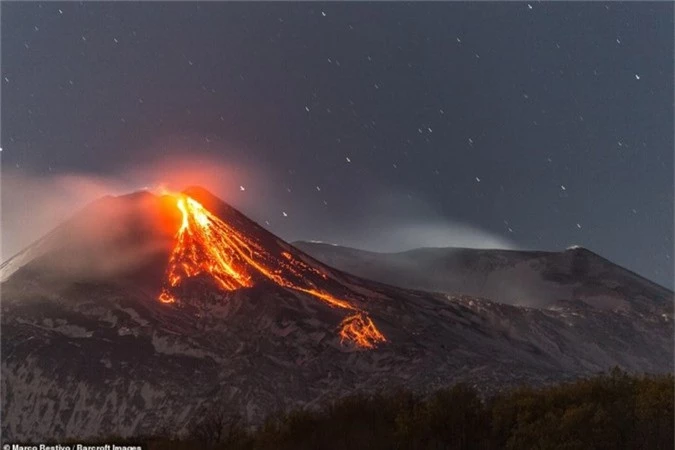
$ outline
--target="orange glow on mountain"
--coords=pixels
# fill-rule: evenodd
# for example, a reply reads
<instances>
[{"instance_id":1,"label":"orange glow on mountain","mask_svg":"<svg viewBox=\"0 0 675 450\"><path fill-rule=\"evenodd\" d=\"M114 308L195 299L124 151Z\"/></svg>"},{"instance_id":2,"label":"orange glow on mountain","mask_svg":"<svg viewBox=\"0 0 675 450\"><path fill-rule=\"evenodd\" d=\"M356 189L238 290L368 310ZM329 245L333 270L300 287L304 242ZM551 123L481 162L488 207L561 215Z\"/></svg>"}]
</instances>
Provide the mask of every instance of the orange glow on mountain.
<instances>
[{"instance_id":1,"label":"orange glow on mountain","mask_svg":"<svg viewBox=\"0 0 675 450\"><path fill-rule=\"evenodd\" d=\"M174 303L177 299L173 292L184 280L203 274L209 276L223 290L230 291L254 285L256 280L267 279L282 287L309 294L335 308L345 309L354 313L343 320L339 334L342 342L348 340L363 348L373 348L378 343L387 341L367 315L346 299L338 298L320 289L309 280L309 274L327 279L328 275L297 258L287 251L282 251L278 256L269 252L259 243L217 217L192 198L183 194L175 194L176 206L181 214L180 227L175 236L175 243L170 256L166 274L165 284L158 298L163 303Z\"/></svg>"},{"instance_id":2,"label":"orange glow on mountain","mask_svg":"<svg viewBox=\"0 0 675 450\"><path fill-rule=\"evenodd\" d=\"M365 348L373 348L376 343L385 342L385 338L377 328L369 317L362 313L358 313L344 319L341 325L340 335L341 341L350 340L354 342L358 345Z\"/></svg>"}]
</instances>

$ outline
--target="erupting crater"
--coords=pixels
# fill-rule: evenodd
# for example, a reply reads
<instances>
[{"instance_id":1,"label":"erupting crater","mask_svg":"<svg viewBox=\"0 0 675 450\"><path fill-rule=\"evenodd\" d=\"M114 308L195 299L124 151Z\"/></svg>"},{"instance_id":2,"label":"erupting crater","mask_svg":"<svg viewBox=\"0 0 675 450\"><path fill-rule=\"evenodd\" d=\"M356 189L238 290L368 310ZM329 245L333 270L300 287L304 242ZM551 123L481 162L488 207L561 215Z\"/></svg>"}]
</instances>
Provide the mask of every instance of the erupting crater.
<instances>
[{"instance_id":1,"label":"erupting crater","mask_svg":"<svg viewBox=\"0 0 675 450\"><path fill-rule=\"evenodd\" d=\"M328 280L328 274L308 264L288 251L272 252L259 242L215 215L189 194L171 194L181 215L180 227L175 235L175 241L169 259L163 288L158 298L163 303L173 303L177 301L174 291L184 280L199 275L209 275L222 290L229 291L254 286L258 280L268 279L281 287L309 294L332 307L347 310L350 314L341 322L339 334L342 342L349 341L362 348L371 349L379 343L386 342L386 338L377 328L367 313L345 298L339 298L320 288L311 279Z\"/></svg>"}]
</instances>

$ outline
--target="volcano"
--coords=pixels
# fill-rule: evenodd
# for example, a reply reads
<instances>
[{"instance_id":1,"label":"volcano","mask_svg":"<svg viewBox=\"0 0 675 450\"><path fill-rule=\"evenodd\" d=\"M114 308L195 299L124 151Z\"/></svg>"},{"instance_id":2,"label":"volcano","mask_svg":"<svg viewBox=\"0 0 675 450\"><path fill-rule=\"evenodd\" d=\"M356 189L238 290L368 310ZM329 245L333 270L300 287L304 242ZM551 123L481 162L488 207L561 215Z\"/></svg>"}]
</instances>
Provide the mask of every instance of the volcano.
<instances>
[{"instance_id":1,"label":"volcano","mask_svg":"<svg viewBox=\"0 0 675 450\"><path fill-rule=\"evenodd\" d=\"M376 343L385 341L384 337L377 329L370 318L353 303L345 298L338 298L330 292L338 292L353 297L357 295L331 276L325 268L313 261L308 262L306 256L275 238L252 222L223 203L216 200L204 190L194 188L174 196L177 208L181 213L181 224L176 236L166 275L166 283L159 297L160 301L167 303L175 302L176 298L170 291L183 281L204 273L215 281L219 288L228 291L254 286L261 280L270 281L278 286L309 294L331 306L356 313L345 318L340 330L342 340L351 340L359 346L372 349ZM216 215L194 198L204 199Z\"/></svg>"},{"instance_id":2,"label":"volcano","mask_svg":"<svg viewBox=\"0 0 675 450\"><path fill-rule=\"evenodd\" d=\"M520 383L537 384L577 377L619 366L629 371L672 372L672 309L656 298L651 308L590 308L575 302L557 303L554 309L510 305L462 294L436 293L393 286L336 270L277 237L201 187L193 187L177 193L154 194L146 191L118 197L104 197L87 207L0 267L2 279L2 431L5 439L26 440L152 435L167 429L185 432L207 407L243 416L249 424L260 424L271 412L296 407L312 407L346 394L404 387L421 392L467 380L486 393ZM650 291L646 290L640 304L649 304Z\"/></svg>"}]
</instances>

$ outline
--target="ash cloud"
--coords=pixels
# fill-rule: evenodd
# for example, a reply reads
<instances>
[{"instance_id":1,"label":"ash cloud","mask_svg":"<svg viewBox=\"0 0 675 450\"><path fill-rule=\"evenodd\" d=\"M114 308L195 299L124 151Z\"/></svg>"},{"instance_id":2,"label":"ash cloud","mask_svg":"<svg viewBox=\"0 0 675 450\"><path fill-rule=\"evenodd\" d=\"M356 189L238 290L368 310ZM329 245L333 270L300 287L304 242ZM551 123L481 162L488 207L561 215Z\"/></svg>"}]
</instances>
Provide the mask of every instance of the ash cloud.
<instances>
[{"instance_id":1,"label":"ash cloud","mask_svg":"<svg viewBox=\"0 0 675 450\"><path fill-rule=\"evenodd\" d=\"M222 193L233 192L250 177L250 170L216 158L203 156L186 158L168 157L159 162L150 162L104 175L82 173L34 174L25 171L2 168L1 177L1 209L2 243L0 254L4 262L70 218L80 210L101 197L122 195L144 190L159 193L165 191L179 191L190 185L199 184L207 187L226 201L232 200ZM98 222L94 224L79 223L84 236L94 233L104 233Z\"/></svg>"},{"instance_id":2,"label":"ash cloud","mask_svg":"<svg viewBox=\"0 0 675 450\"><path fill-rule=\"evenodd\" d=\"M56 226L68 219L76 211L92 201L105 195L113 195L123 192L123 186L115 179L91 175L69 174L44 177L33 175L20 171L3 170L1 187L2 205L2 215L0 219L2 226L2 260L6 260L49 232Z\"/></svg>"},{"instance_id":3,"label":"ash cloud","mask_svg":"<svg viewBox=\"0 0 675 450\"><path fill-rule=\"evenodd\" d=\"M343 213L341 217L316 206L299 212L299 217L273 223L280 235L290 241L303 240L314 240L376 252L399 252L422 247L456 247L515 250L520 248L514 241L503 236L458 220L449 218L420 194L414 195L369 179L361 188L361 194L356 198L347 195L344 201L352 205L338 205L338 210L346 211L351 207L352 213ZM306 205L316 204L316 200L306 199Z\"/></svg>"},{"instance_id":4,"label":"ash cloud","mask_svg":"<svg viewBox=\"0 0 675 450\"><path fill-rule=\"evenodd\" d=\"M89 203L106 195L121 195L145 189L160 193L162 188L178 192L191 185L203 186L285 240L317 240L379 252L395 252L421 247L462 247L516 249L516 244L501 236L445 217L419 195L414 196L370 179L365 179L362 186L354 187L362 193L356 198L351 194L332 193L332 202L328 208L319 199L314 184L308 183L305 189L296 188L291 196L287 193L277 168L265 167L264 163L243 162L244 158L226 159L199 153L186 157L174 151L159 161L152 160L105 175L74 173L44 176L16 170L2 170L2 247L0 253L5 261L47 233ZM335 204L336 198L344 204ZM288 218L282 215L287 210Z\"/></svg>"},{"instance_id":5,"label":"ash cloud","mask_svg":"<svg viewBox=\"0 0 675 450\"><path fill-rule=\"evenodd\" d=\"M424 247L432 247L436 248L451 247L490 249L517 249L516 245L511 241L470 225L437 218L427 220L413 221L396 224L389 224L377 226L377 231L353 237L342 238L349 246L377 252L399 252Z\"/></svg>"}]
</instances>

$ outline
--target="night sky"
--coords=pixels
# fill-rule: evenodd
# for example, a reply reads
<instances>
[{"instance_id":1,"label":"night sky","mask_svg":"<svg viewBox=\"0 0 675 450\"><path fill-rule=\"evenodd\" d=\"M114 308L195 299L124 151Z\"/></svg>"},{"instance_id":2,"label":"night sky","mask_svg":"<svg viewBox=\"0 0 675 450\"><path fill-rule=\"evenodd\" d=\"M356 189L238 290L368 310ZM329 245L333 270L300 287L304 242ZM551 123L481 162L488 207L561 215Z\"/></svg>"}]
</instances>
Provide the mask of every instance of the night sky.
<instances>
[{"instance_id":1,"label":"night sky","mask_svg":"<svg viewBox=\"0 0 675 450\"><path fill-rule=\"evenodd\" d=\"M673 286L673 3L657 3L339 3L59 3L2 3L2 171L34 180L69 174L114 178L136 166L158 164L165 158L215 157L248 169L225 174L226 183L214 192L286 239L316 239L380 250L400 250L420 245L458 245L559 250L577 243L666 286ZM14 250L19 241L3 235L3 245ZM3 203L13 194L3 182Z\"/></svg>"}]
</instances>

